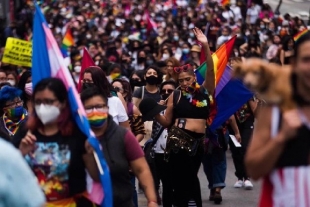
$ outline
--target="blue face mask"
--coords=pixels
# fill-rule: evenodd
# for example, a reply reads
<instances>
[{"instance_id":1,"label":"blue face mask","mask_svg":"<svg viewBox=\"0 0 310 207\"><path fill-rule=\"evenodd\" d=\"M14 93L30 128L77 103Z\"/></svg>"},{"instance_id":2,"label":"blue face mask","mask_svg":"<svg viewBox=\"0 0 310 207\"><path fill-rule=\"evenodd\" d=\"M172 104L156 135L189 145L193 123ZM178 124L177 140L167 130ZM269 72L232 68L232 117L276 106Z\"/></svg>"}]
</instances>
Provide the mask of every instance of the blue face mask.
<instances>
[{"instance_id":1,"label":"blue face mask","mask_svg":"<svg viewBox=\"0 0 310 207\"><path fill-rule=\"evenodd\" d=\"M187 48L183 48L185 49L182 49L182 52L185 54L187 54L191 51Z\"/></svg>"},{"instance_id":2,"label":"blue face mask","mask_svg":"<svg viewBox=\"0 0 310 207\"><path fill-rule=\"evenodd\" d=\"M141 29L142 34L143 33L146 33L147 30L145 29Z\"/></svg>"},{"instance_id":3,"label":"blue face mask","mask_svg":"<svg viewBox=\"0 0 310 207\"><path fill-rule=\"evenodd\" d=\"M174 36L173 38L176 42L177 40L178 42L179 38L178 36Z\"/></svg>"}]
</instances>

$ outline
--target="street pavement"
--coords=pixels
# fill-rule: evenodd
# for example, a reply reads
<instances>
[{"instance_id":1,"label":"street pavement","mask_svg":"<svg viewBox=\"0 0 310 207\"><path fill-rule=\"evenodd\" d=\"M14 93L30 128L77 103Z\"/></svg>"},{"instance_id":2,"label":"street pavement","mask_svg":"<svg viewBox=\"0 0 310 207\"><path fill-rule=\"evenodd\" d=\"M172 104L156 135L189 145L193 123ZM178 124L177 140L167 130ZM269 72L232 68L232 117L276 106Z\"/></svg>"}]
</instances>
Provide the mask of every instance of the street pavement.
<instances>
[{"instance_id":1,"label":"street pavement","mask_svg":"<svg viewBox=\"0 0 310 207\"><path fill-rule=\"evenodd\" d=\"M254 186L253 190L237 189L233 188L234 183L236 182L236 178L234 174L235 171L230 151L227 151L227 162L226 187L222 191L223 202L219 205L216 205L208 200L209 196L208 182L201 166L199 173L203 204L203 207L213 206L228 207L256 207L258 203L261 185L261 182L253 182ZM145 198L144 194L138 194L139 203L139 207L147 207L147 202Z\"/></svg>"},{"instance_id":2,"label":"street pavement","mask_svg":"<svg viewBox=\"0 0 310 207\"><path fill-rule=\"evenodd\" d=\"M310 0L283 0L280 10L281 15L283 15L286 13L288 13L293 16L299 16L304 20L307 22L309 15L310 4ZM272 8L272 9L276 9L276 8L278 4L279 0L264 0L264 2L269 4Z\"/></svg>"}]
</instances>

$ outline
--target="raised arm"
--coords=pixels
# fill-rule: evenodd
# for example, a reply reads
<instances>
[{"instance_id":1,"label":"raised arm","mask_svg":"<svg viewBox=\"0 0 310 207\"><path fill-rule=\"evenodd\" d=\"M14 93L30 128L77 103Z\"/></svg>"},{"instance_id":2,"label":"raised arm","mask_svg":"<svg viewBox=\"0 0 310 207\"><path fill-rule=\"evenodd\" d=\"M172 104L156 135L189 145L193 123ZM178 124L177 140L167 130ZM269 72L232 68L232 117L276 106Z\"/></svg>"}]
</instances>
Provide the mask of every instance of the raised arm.
<instances>
[{"instance_id":1,"label":"raised arm","mask_svg":"<svg viewBox=\"0 0 310 207\"><path fill-rule=\"evenodd\" d=\"M214 93L215 87L215 77L213 60L211 54L207 38L200 29L196 28L194 30L193 28L194 34L195 34L197 39L202 45L202 49L203 49L206 56L206 62L207 68L205 76L206 78L204 82L203 83L204 88L207 89L208 93L212 95Z\"/></svg>"}]
</instances>

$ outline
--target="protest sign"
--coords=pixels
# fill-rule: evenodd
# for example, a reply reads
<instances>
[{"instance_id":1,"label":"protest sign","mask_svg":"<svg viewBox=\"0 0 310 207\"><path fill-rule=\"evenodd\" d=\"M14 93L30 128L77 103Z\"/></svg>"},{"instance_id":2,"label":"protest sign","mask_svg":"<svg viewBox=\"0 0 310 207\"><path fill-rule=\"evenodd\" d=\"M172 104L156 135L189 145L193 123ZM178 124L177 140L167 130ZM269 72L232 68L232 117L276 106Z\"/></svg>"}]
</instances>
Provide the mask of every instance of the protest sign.
<instances>
[{"instance_id":1,"label":"protest sign","mask_svg":"<svg viewBox=\"0 0 310 207\"><path fill-rule=\"evenodd\" d=\"M2 62L14 65L22 66L31 67L32 49L32 43L24 40L22 40L15 38L9 37L7 39L5 48L4 53L2 58Z\"/></svg>"}]
</instances>

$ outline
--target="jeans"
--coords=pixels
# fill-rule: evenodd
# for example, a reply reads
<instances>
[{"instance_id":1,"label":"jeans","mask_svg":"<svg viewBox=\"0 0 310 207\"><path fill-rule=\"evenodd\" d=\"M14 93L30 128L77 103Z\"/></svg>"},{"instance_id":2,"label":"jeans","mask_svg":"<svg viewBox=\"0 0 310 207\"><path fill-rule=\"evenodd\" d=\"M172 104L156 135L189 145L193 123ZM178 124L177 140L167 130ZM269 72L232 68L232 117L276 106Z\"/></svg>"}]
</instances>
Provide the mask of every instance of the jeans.
<instances>
[{"instance_id":1,"label":"jeans","mask_svg":"<svg viewBox=\"0 0 310 207\"><path fill-rule=\"evenodd\" d=\"M226 159L226 155L225 151L221 148L216 148L214 149L213 149L212 153L205 153L203 159L203 168L207 178L209 185L208 184L209 189L219 188L223 188L226 186L225 182L227 166Z\"/></svg>"},{"instance_id":2,"label":"jeans","mask_svg":"<svg viewBox=\"0 0 310 207\"><path fill-rule=\"evenodd\" d=\"M135 184L136 178L134 174L131 174L131 181L133 189L133 202L135 207L138 207L138 199L136 187L136 182Z\"/></svg>"},{"instance_id":3,"label":"jeans","mask_svg":"<svg viewBox=\"0 0 310 207\"><path fill-rule=\"evenodd\" d=\"M253 125L252 127L240 128L239 127L239 131L241 136L241 147L235 147L235 146L231 140L229 140L229 143L232 154L233 161L235 166L235 174L239 181L240 180L244 180L249 179L249 178L246 172L244 164L244 159L246 151L247 148L251 138L253 130Z\"/></svg>"}]
</instances>

